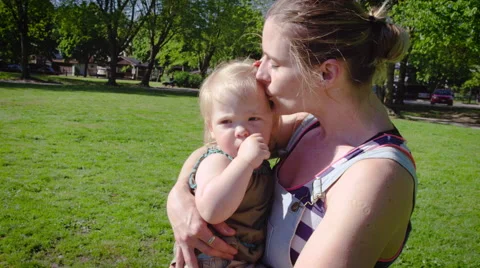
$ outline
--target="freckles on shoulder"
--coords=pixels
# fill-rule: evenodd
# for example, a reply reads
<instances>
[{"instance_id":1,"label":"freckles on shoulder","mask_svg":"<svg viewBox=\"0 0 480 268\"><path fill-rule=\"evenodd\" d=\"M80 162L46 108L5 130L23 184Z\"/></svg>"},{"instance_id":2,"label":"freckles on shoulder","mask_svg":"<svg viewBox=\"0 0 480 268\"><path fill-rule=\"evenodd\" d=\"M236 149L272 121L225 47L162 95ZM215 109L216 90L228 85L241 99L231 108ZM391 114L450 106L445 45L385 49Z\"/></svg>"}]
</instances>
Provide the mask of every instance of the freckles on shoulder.
<instances>
[{"instance_id":1,"label":"freckles on shoulder","mask_svg":"<svg viewBox=\"0 0 480 268\"><path fill-rule=\"evenodd\" d=\"M368 159L359 162L350 167L331 189L327 193L327 206L334 202L343 203L352 209L365 216L371 216L388 208L395 210L407 207L411 210L411 204L413 199L414 189L414 183L412 177L406 170L393 160L383 159Z\"/></svg>"}]
</instances>

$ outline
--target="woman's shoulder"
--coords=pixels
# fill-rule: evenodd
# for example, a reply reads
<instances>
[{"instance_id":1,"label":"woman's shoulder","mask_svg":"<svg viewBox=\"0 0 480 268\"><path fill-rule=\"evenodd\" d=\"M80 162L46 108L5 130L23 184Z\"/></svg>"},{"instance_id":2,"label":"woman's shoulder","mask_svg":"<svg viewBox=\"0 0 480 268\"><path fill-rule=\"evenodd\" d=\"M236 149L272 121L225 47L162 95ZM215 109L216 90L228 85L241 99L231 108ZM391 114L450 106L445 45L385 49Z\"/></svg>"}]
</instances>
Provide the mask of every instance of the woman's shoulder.
<instances>
[{"instance_id":1,"label":"woman's shoulder","mask_svg":"<svg viewBox=\"0 0 480 268\"><path fill-rule=\"evenodd\" d=\"M286 148L287 145L291 138L297 130L303 126L308 122L314 119L313 115L307 113L301 112L302 113L297 113L289 115L282 115L279 120L280 120L278 128L275 137L276 144L275 148Z\"/></svg>"},{"instance_id":2,"label":"woman's shoulder","mask_svg":"<svg viewBox=\"0 0 480 268\"><path fill-rule=\"evenodd\" d=\"M396 161L391 159L383 158L373 158L371 159L366 159L357 162L347 169L340 179L332 187L327 193L327 200L334 202L345 202L344 197L349 196L364 207L365 211L374 211L379 209L379 207L390 207L391 212L397 211L402 208L408 211L412 209L411 205L414 195L415 181L412 177L412 174Z\"/></svg>"}]
</instances>

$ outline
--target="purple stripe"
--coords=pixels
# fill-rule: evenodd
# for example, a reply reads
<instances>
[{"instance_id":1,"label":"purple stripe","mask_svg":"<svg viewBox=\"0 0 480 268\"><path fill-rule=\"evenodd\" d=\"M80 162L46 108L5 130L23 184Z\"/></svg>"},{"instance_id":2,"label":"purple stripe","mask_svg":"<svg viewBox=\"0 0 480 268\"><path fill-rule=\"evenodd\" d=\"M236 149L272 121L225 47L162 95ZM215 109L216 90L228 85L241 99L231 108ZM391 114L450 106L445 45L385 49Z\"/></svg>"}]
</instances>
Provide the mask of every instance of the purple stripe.
<instances>
[{"instance_id":1,"label":"purple stripe","mask_svg":"<svg viewBox=\"0 0 480 268\"><path fill-rule=\"evenodd\" d=\"M323 207L323 202L320 200L318 200L313 207L311 206L307 206L311 211L313 213L323 218L323 217L325 213L325 209ZM309 212L304 212L307 213Z\"/></svg>"},{"instance_id":2,"label":"purple stripe","mask_svg":"<svg viewBox=\"0 0 480 268\"><path fill-rule=\"evenodd\" d=\"M304 186L303 186L291 191L288 191L303 203L310 200L310 191L308 187Z\"/></svg>"},{"instance_id":3,"label":"purple stripe","mask_svg":"<svg viewBox=\"0 0 480 268\"><path fill-rule=\"evenodd\" d=\"M290 252L290 256L292 264L295 264L299 256L299 253L294 250L291 247Z\"/></svg>"},{"instance_id":4,"label":"purple stripe","mask_svg":"<svg viewBox=\"0 0 480 268\"><path fill-rule=\"evenodd\" d=\"M356 149L349 154L344 157L345 158L348 160L349 160L364 152L364 150L359 148Z\"/></svg>"},{"instance_id":5,"label":"purple stripe","mask_svg":"<svg viewBox=\"0 0 480 268\"><path fill-rule=\"evenodd\" d=\"M328 168L321 173L321 177L323 177L335 169L334 167L330 166Z\"/></svg>"},{"instance_id":6,"label":"purple stripe","mask_svg":"<svg viewBox=\"0 0 480 268\"><path fill-rule=\"evenodd\" d=\"M297 227L296 231L296 235L303 239L303 240L307 241L312 234L314 230L307 225L302 221L300 221Z\"/></svg>"},{"instance_id":7,"label":"purple stripe","mask_svg":"<svg viewBox=\"0 0 480 268\"><path fill-rule=\"evenodd\" d=\"M391 136L385 136L381 138L374 141L376 142L380 145L389 144L400 145L404 143L404 141L395 137Z\"/></svg>"}]
</instances>

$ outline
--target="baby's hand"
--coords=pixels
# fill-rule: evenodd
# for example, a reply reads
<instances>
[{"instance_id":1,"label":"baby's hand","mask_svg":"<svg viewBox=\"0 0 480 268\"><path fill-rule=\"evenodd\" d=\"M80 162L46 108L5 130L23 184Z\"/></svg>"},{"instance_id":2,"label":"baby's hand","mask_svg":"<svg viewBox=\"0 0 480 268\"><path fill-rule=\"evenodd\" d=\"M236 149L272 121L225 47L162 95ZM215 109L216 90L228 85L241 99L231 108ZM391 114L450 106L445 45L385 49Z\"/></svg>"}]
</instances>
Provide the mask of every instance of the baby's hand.
<instances>
[{"instance_id":1,"label":"baby's hand","mask_svg":"<svg viewBox=\"0 0 480 268\"><path fill-rule=\"evenodd\" d=\"M238 152L237 157L240 157L246 161L249 162L252 167L256 168L260 166L264 159L268 159L270 156L270 152L268 146L264 141L263 137L259 133L255 133L246 138L242 143L239 148Z\"/></svg>"}]
</instances>

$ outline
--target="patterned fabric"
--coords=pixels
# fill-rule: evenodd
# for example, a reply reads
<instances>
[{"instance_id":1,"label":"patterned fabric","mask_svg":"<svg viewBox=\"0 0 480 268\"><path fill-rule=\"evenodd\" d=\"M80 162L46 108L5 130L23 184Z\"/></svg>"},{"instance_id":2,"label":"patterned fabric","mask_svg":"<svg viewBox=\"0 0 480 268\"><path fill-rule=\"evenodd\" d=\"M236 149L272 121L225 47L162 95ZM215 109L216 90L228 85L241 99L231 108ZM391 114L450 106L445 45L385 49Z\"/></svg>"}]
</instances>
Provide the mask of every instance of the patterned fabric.
<instances>
[{"instance_id":1,"label":"patterned fabric","mask_svg":"<svg viewBox=\"0 0 480 268\"><path fill-rule=\"evenodd\" d=\"M225 155L228 159L233 160L233 157L228 154L225 152L217 148L213 147L209 148L208 148L206 153L205 153L198 159L193 168L192 171L189 176L189 185L191 190L195 190L197 187L195 180L196 173L201 162L207 157L212 154L218 153L221 154Z\"/></svg>"},{"instance_id":2,"label":"patterned fabric","mask_svg":"<svg viewBox=\"0 0 480 268\"><path fill-rule=\"evenodd\" d=\"M395 129L384 133L380 133L359 147L353 149L342 158L338 160L328 167L316 175L314 180L309 182L302 186L286 189L290 193L302 203L306 208L298 225L291 243L290 254L290 259L294 265L301 251L312 234L315 229L320 223L325 214L325 210L324 203L322 199L323 195L315 194L318 192L322 193L328 189L338 178L338 176L327 176L340 167L344 168L345 163L367 152L384 147L394 147L402 152L414 163L413 159L410 152L406 146L406 141L400 137L399 131ZM306 127L304 132L296 137L293 143L289 144L287 150L290 151L298 142L305 133L318 126L318 121ZM396 258L400 254L401 250L398 253L392 260L380 260L375 267L388 267ZM410 223L405 236L404 245L411 229ZM323 189L318 190L314 188L316 184L322 186L323 184ZM394 136L388 133L394 133Z\"/></svg>"},{"instance_id":3,"label":"patterned fabric","mask_svg":"<svg viewBox=\"0 0 480 268\"><path fill-rule=\"evenodd\" d=\"M241 261L244 265L255 263L260 259L263 253L265 245L266 227L266 222L271 205L271 200L273 192L274 186L273 174L268 161L264 161L258 168L254 170L247 187L245 195L241 203L233 215L224 222L237 231L235 237L223 237L218 233L214 234L239 250L235 258L236 261ZM201 162L210 155L218 153L224 155L231 160L234 160L231 156L218 148L208 148L207 152L201 156L194 166L189 178L190 187L193 193L197 187L195 176ZM203 255L201 257L203 263L224 263L223 261L206 258L209 256ZM233 267L228 260L228 265L223 267ZM238 262L234 262L237 267L241 267Z\"/></svg>"}]
</instances>

